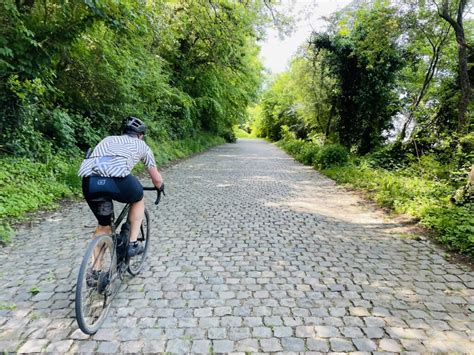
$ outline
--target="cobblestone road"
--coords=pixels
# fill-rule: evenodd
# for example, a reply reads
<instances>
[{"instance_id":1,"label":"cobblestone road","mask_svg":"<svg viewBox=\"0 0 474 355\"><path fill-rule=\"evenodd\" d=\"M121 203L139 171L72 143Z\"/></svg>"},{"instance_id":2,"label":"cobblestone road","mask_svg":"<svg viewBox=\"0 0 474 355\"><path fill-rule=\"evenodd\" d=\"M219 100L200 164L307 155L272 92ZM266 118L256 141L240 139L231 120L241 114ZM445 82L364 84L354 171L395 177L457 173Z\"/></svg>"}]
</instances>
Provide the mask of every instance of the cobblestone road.
<instances>
[{"instance_id":1,"label":"cobblestone road","mask_svg":"<svg viewBox=\"0 0 474 355\"><path fill-rule=\"evenodd\" d=\"M0 251L0 350L27 352L196 352L402 352L474 352L474 276L467 268L448 262L429 242L403 238L397 225L318 173L297 163L274 146L262 141L241 140L236 144L218 147L162 171L169 191L158 211L152 207L153 195L147 196L153 223L151 252L144 273L133 279L127 279L103 328L91 338L81 333L74 319L74 286L80 262L93 226L93 217L84 203L71 206L26 229L20 230L12 245Z\"/></svg>"}]
</instances>

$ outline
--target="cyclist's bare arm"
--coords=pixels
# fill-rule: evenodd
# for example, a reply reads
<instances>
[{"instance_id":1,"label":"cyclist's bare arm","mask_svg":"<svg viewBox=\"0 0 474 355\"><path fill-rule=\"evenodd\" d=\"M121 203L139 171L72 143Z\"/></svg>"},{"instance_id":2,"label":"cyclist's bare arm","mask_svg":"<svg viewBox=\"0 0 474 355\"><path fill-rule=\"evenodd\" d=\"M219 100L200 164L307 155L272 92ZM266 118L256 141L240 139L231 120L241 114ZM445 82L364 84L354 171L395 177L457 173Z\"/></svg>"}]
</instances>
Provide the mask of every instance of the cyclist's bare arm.
<instances>
[{"instance_id":1,"label":"cyclist's bare arm","mask_svg":"<svg viewBox=\"0 0 474 355\"><path fill-rule=\"evenodd\" d=\"M152 167L148 169L148 172L153 183L155 187L160 188L162 184L163 181L161 175L156 167Z\"/></svg>"}]
</instances>

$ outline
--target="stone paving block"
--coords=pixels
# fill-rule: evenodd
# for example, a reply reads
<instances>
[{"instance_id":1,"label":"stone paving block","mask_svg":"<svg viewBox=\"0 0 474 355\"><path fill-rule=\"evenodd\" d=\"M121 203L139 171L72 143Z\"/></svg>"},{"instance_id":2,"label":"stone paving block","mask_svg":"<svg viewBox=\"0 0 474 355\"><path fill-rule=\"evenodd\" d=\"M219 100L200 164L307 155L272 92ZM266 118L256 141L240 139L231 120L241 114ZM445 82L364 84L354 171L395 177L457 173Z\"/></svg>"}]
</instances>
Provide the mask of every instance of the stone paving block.
<instances>
[{"instance_id":1,"label":"stone paving block","mask_svg":"<svg viewBox=\"0 0 474 355\"><path fill-rule=\"evenodd\" d=\"M357 327L343 327L339 329L342 334L343 335L348 338L361 338L364 336L361 329Z\"/></svg>"},{"instance_id":2,"label":"stone paving block","mask_svg":"<svg viewBox=\"0 0 474 355\"><path fill-rule=\"evenodd\" d=\"M234 347L234 351L235 350L239 352L257 352L259 349L258 339L245 339L239 341L235 343Z\"/></svg>"},{"instance_id":3,"label":"stone paving block","mask_svg":"<svg viewBox=\"0 0 474 355\"><path fill-rule=\"evenodd\" d=\"M199 308L194 310L194 316L197 317L211 317L212 315L212 309L208 307L206 308Z\"/></svg>"},{"instance_id":4,"label":"stone paving block","mask_svg":"<svg viewBox=\"0 0 474 355\"><path fill-rule=\"evenodd\" d=\"M184 328L172 329L174 328L168 328L170 329L165 329L165 334L166 338L171 339L181 338L184 334Z\"/></svg>"},{"instance_id":5,"label":"stone paving block","mask_svg":"<svg viewBox=\"0 0 474 355\"><path fill-rule=\"evenodd\" d=\"M361 338L354 338L356 339L352 339L352 341L358 351L371 352L376 350L377 346L375 342L369 339Z\"/></svg>"},{"instance_id":6,"label":"stone paving block","mask_svg":"<svg viewBox=\"0 0 474 355\"><path fill-rule=\"evenodd\" d=\"M213 340L212 343L212 348L213 352L218 353L228 353L233 352L234 348L234 342L229 340Z\"/></svg>"},{"instance_id":7,"label":"stone paving block","mask_svg":"<svg viewBox=\"0 0 474 355\"><path fill-rule=\"evenodd\" d=\"M159 327L169 328L172 327L177 327L178 323L178 319L176 318L159 318L156 323Z\"/></svg>"},{"instance_id":8,"label":"stone paving block","mask_svg":"<svg viewBox=\"0 0 474 355\"><path fill-rule=\"evenodd\" d=\"M315 326L314 328L317 336L323 338L331 338L340 336L340 334L337 328L336 327L328 326Z\"/></svg>"},{"instance_id":9,"label":"stone paving block","mask_svg":"<svg viewBox=\"0 0 474 355\"><path fill-rule=\"evenodd\" d=\"M282 351L283 349L279 339L277 338L271 338L267 339L261 339L260 342L260 346L263 352L265 353Z\"/></svg>"},{"instance_id":10,"label":"stone paving block","mask_svg":"<svg viewBox=\"0 0 474 355\"><path fill-rule=\"evenodd\" d=\"M188 328L197 327L198 323L198 319L196 318L182 318L178 320L178 327L183 328Z\"/></svg>"},{"instance_id":11,"label":"stone paving block","mask_svg":"<svg viewBox=\"0 0 474 355\"><path fill-rule=\"evenodd\" d=\"M150 340L158 340L162 338L163 336L163 331L162 329L158 329L153 328L149 329L143 329L141 333L142 333L144 338Z\"/></svg>"},{"instance_id":12,"label":"stone paving block","mask_svg":"<svg viewBox=\"0 0 474 355\"><path fill-rule=\"evenodd\" d=\"M268 338L272 337L272 329L268 327L254 327L256 328L252 328L252 337L259 338Z\"/></svg>"},{"instance_id":13,"label":"stone paving block","mask_svg":"<svg viewBox=\"0 0 474 355\"><path fill-rule=\"evenodd\" d=\"M343 319L336 317L324 317L323 320L323 324L327 326L340 327L341 327L345 325L352 325L347 322L348 323L344 323ZM347 317L344 318L347 319Z\"/></svg>"},{"instance_id":14,"label":"stone paving block","mask_svg":"<svg viewBox=\"0 0 474 355\"><path fill-rule=\"evenodd\" d=\"M109 353L114 354L118 353L118 350L120 346L120 344L121 343L117 342L103 341L105 342L100 342L97 351L99 353Z\"/></svg>"},{"instance_id":15,"label":"stone paving block","mask_svg":"<svg viewBox=\"0 0 474 355\"><path fill-rule=\"evenodd\" d=\"M143 328L151 328L155 325L156 321L156 319L154 318L146 318L146 317L138 320L138 327Z\"/></svg>"},{"instance_id":16,"label":"stone paving block","mask_svg":"<svg viewBox=\"0 0 474 355\"><path fill-rule=\"evenodd\" d=\"M211 339L225 339L227 336L227 332L226 328L209 328L208 331L208 338Z\"/></svg>"},{"instance_id":17,"label":"stone paving block","mask_svg":"<svg viewBox=\"0 0 474 355\"><path fill-rule=\"evenodd\" d=\"M400 343L393 339L389 339L383 338L385 339L381 339L379 343L379 349L383 351L394 352L400 352L402 349Z\"/></svg>"},{"instance_id":18,"label":"stone paving block","mask_svg":"<svg viewBox=\"0 0 474 355\"><path fill-rule=\"evenodd\" d=\"M426 348L425 347L422 343L422 341L413 339L401 339L401 343L404 350L406 351L421 352L425 351Z\"/></svg>"},{"instance_id":19,"label":"stone paving block","mask_svg":"<svg viewBox=\"0 0 474 355\"><path fill-rule=\"evenodd\" d=\"M76 353L94 353L97 346L97 342L95 341L75 341L71 347L69 352Z\"/></svg>"},{"instance_id":20,"label":"stone paving block","mask_svg":"<svg viewBox=\"0 0 474 355\"><path fill-rule=\"evenodd\" d=\"M165 351L166 347L166 340L162 339L163 340L156 340L144 339L144 343L143 350L144 353L160 353Z\"/></svg>"},{"instance_id":21,"label":"stone paving block","mask_svg":"<svg viewBox=\"0 0 474 355\"><path fill-rule=\"evenodd\" d=\"M99 329L92 337L93 340L100 341L113 341L117 339L117 332L116 330L106 329Z\"/></svg>"},{"instance_id":22,"label":"stone paving block","mask_svg":"<svg viewBox=\"0 0 474 355\"><path fill-rule=\"evenodd\" d=\"M185 353L190 351L190 342L186 340L180 339L172 339L167 342L166 351L168 353Z\"/></svg>"},{"instance_id":23,"label":"stone paving block","mask_svg":"<svg viewBox=\"0 0 474 355\"><path fill-rule=\"evenodd\" d=\"M126 342L137 340L140 338L141 333L139 329L137 328L124 328L119 331L119 338Z\"/></svg>"},{"instance_id":24,"label":"stone paving block","mask_svg":"<svg viewBox=\"0 0 474 355\"><path fill-rule=\"evenodd\" d=\"M238 327L242 325L242 319L241 317L225 316L223 317L221 317L221 321L220 322L222 327Z\"/></svg>"},{"instance_id":25,"label":"stone paving block","mask_svg":"<svg viewBox=\"0 0 474 355\"><path fill-rule=\"evenodd\" d=\"M303 339L301 339L293 337L285 337L280 340L284 351L291 351L298 352L305 351L305 344Z\"/></svg>"},{"instance_id":26,"label":"stone paving block","mask_svg":"<svg viewBox=\"0 0 474 355\"><path fill-rule=\"evenodd\" d=\"M293 329L290 327L274 327L273 329L275 337L281 338L285 338L290 337L293 335Z\"/></svg>"},{"instance_id":27,"label":"stone paving block","mask_svg":"<svg viewBox=\"0 0 474 355\"><path fill-rule=\"evenodd\" d=\"M144 342L142 341L126 341L121 344L120 351L123 353L139 353L143 352Z\"/></svg>"},{"instance_id":28,"label":"stone paving block","mask_svg":"<svg viewBox=\"0 0 474 355\"><path fill-rule=\"evenodd\" d=\"M329 343L326 339L316 338L318 339L313 338L309 338L306 342L306 348L311 351L321 352L325 353L329 352Z\"/></svg>"},{"instance_id":29,"label":"stone paving block","mask_svg":"<svg viewBox=\"0 0 474 355\"><path fill-rule=\"evenodd\" d=\"M46 347L46 352L55 353L64 353L68 352L72 345L73 344L73 340L62 340L58 341L55 341L49 344L47 348Z\"/></svg>"},{"instance_id":30,"label":"stone paving block","mask_svg":"<svg viewBox=\"0 0 474 355\"><path fill-rule=\"evenodd\" d=\"M17 340L12 340L8 341L4 340L6 341L0 341L0 351L4 352L5 353L14 353L18 349L22 342L23 341Z\"/></svg>"},{"instance_id":31,"label":"stone paving block","mask_svg":"<svg viewBox=\"0 0 474 355\"><path fill-rule=\"evenodd\" d=\"M191 353L195 353L206 354L210 353L212 349L212 345L211 341L207 340L196 340L192 342Z\"/></svg>"},{"instance_id":32,"label":"stone paving block","mask_svg":"<svg viewBox=\"0 0 474 355\"><path fill-rule=\"evenodd\" d=\"M250 338L251 336L250 328L242 327L238 328L229 328L228 333L228 338L231 340L236 341L244 339Z\"/></svg>"},{"instance_id":33,"label":"stone paving block","mask_svg":"<svg viewBox=\"0 0 474 355\"><path fill-rule=\"evenodd\" d=\"M331 338L329 339L330 345L330 347L333 352L349 352L354 350L354 348L353 344L350 340L343 338Z\"/></svg>"},{"instance_id":34,"label":"stone paving block","mask_svg":"<svg viewBox=\"0 0 474 355\"><path fill-rule=\"evenodd\" d=\"M313 326L297 326L296 329L295 333L296 337L301 338L308 338L315 337L315 330Z\"/></svg>"}]
</instances>

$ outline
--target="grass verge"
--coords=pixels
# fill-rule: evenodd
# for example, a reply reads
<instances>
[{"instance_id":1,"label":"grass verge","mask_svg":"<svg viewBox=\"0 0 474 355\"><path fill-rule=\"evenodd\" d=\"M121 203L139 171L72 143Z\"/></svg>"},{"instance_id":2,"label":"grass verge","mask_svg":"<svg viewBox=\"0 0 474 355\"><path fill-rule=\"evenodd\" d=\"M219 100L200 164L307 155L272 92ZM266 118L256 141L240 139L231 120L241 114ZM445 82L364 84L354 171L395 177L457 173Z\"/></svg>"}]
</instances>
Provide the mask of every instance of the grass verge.
<instances>
[{"instance_id":1,"label":"grass verge","mask_svg":"<svg viewBox=\"0 0 474 355\"><path fill-rule=\"evenodd\" d=\"M238 138L243 138L252 139L256 139L256 137L250 133L242 129L237 126L234 126L233 131L237 139Z\"/></svg>"}]
</instances>

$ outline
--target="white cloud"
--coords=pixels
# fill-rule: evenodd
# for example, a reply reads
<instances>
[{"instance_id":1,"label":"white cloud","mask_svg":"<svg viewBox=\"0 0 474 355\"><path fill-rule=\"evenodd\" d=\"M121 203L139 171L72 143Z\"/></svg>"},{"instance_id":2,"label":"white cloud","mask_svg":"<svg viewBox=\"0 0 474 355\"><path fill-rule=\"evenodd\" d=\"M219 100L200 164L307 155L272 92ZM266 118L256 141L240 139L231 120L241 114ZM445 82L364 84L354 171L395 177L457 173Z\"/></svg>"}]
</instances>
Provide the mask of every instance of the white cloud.
<instances>
[{"instance_id":1,"label":"white cloud","mask_svg":"<svg viewBox=\"0 0 474 355\"><path fill-rule=\"evenodd\" d=\"M267 37L265 41L261 43L261 57L265 67L273 73L279 73L286 70L290 59L296 52L300 45L309 39L310 34L314 30L322 30L326 24L322 18L331 14L349 4L352 0L283 0L281 5L277 7L277 11L289 14L296 19L294 32L287 38L281 39L275 29L269 29L267 32Z\"/></svg>"}]
</instances>

